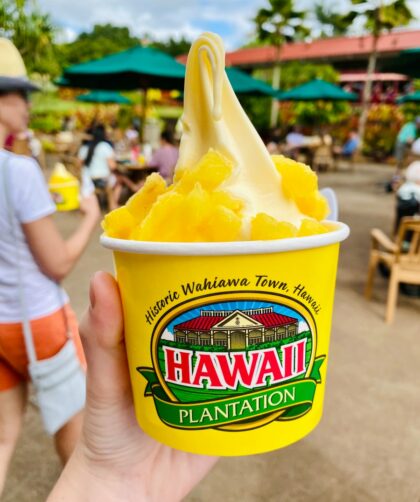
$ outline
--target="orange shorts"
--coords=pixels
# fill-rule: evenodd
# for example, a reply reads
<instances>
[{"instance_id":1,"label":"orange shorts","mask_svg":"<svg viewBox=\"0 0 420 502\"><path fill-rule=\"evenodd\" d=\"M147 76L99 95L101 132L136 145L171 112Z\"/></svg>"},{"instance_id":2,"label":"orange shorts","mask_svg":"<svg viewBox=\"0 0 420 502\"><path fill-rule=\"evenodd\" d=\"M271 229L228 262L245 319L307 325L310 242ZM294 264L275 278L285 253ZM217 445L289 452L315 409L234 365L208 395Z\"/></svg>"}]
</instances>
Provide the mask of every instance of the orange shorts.
<instances>
[{"instance_id":1,"label":"orange shorts","mask_svg":"<svg viewBox=\"0 0 420 502\"><path fill-rule=\"evenodd\" d=\"M30 321L37 359L41 360L49 358L57 354L67 341L67 324L72 335L81 364L85 368L86 362L81 341L78 330L78 324L77 319L70 305L66 305L61 309L47 316ZM29 379L28 370L28 360L25 347L22 327L22 323L0 323L0 391L8 390Z\"/></svg>"}]
</instances>

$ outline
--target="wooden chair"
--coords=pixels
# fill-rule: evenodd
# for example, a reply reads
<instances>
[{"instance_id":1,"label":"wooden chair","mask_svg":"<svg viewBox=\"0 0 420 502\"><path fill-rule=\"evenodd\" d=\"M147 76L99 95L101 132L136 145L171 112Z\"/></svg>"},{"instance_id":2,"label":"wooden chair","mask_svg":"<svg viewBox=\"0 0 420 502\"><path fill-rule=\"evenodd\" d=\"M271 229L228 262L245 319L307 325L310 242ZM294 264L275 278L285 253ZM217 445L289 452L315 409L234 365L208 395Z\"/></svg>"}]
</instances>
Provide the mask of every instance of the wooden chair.
<instances>
[{"instance_id":1,"label":"wooden chair","mask_svg":"<svg viewBox=\"0 0 420 502\"><path fill-rule=\"evenodd\" d=\"M355 159L357 155L357 152L355 152L351 155L349 156L345 156L336 153L334 156L334 170L338 171L339 170L347 170L353 172L354 172L355 168Z\"/></svg>"},{"instance_id":2,"label":"wooden chair","mask_svg":"<svg viewBox=\"0 0 420 502\"><path fill-rule=\"evenodd\" d=\"M323 144L316 148L313 156L312 167L315 171L320 171L324 170L326 171L335 169L335 164L334 160L331 146Z\"/></svg>"},{"instance_id":3,"label":"wooden chair","mask_svg":"<svg viewBox=\"0 0 420 502\"><path fill-rule=\"evenodd\" d=\"M401 221L395 243L379 229L371 230L372 246L370 254L368 276L365 291L365 298L370 299L371 297L375 271L379 263L383 263L390 271L385 321L390 324L394 318L395 309L397 302L399 283L405 283L415 285L420 285L420 217L405 217Z\"/></svg>"}]
</instances>

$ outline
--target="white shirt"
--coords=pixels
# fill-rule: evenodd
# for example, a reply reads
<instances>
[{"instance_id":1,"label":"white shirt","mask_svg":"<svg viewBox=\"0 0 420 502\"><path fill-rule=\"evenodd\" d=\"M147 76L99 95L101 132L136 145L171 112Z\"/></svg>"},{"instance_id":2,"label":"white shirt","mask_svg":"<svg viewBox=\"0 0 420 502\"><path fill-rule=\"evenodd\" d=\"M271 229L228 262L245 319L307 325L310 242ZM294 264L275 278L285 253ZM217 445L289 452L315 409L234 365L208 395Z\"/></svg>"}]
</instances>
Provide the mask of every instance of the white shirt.
<instances>
[{"instance_id":1,"label":"white shirt","mask_svg":"<svg viewBox=\"0 0 420 502\"><path fill-rule=\"evenodd\" d=\"M413 154L418 155L420 155L420 138L414 141L411 148Z\"/></svg>"},{"instance_id":2,"label":"white shirt","mask_svg":"<svg viewBox=\"0 0 420 502\"><path fill-rule=\"evenodd\" d=\"M114 157L114 151L112 147L109 143L105 142L99 142L96 146L89 166L85 166L87 172L92 179L104 178L108 178L110 176L111 172L108 164L108 160ZM85 161L88 154L89 147L87 145L83 145L79 151L79 158L84 161Z\"/></svg>"},{"instance_id":3,"label":"white shirt","mask_svg":"<svg viewBox=\"0 0 420 502\"><path fill-rule=\"evenodd\" d=\"M398 196L402 199L406 200L410 199L413 195L417 200L420 204L420 184L408 181L405 181L400 187L397 192Z\"/></svg>"},{"instance_id":4,"label":"white shirt","mask_svg":"<svg viewBox=\"0 0 420 502\"><path fill-rule=\"evenodd\" d=\"M55 212L55 206L48 191L45 180L39 167L35 161L27 157L12 154L0 149L0 322L10 323L22 321L22 310L19 298L18 281L18 256L20 266L26 311L29 319L35 319L51 314L60 308L69 300L64 291L60 295L57 284L52 280L42 273L34 259L20 224L35 221ZM16 238L15 242L9 216L7 200L11 202L12 222L13 228ZM8 197L6 197L5 186L4 169L7 169L7 189Z\"/></svg>"}]
</instances>

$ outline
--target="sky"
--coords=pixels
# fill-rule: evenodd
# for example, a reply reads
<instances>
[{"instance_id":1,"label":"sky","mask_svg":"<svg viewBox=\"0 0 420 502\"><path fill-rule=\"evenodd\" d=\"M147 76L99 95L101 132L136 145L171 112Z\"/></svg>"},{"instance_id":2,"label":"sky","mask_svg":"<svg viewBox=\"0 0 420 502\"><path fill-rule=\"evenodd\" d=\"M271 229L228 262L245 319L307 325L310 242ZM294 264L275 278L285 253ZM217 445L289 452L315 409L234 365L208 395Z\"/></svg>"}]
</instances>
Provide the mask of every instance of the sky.
<instances>
[{"instance_id":1,"label":"sky","mask_svg":"<svg viewBox=\"0 0 420 502\"><path fill-rule=\"evenodd\" d=\"M219 34L224 40L227 50L235 50L253 37L253 24L252 19L258 9L268 5L268 0L78 0L37 0L42 11L48 12L57 26L61 28L60 41L72 41L81 31L89 31L94 24L109 23L120 26L128 26L133 34L139 38L149 33L153 39L165 40L170 37L179 38L183 36L189 39L193 39L204 31L213 31ZM346 11L349 5L349 0L324 0L323 4L332 5L334 9ZM407 0L414 14L420 19L420 0ZM314 3L314 0L296 0L297 8L304 10ZM412 23L412 28L420 28L420 21ZM353 31L357 33L360 28L356 26Z\"/></svg>"}]
</instances>

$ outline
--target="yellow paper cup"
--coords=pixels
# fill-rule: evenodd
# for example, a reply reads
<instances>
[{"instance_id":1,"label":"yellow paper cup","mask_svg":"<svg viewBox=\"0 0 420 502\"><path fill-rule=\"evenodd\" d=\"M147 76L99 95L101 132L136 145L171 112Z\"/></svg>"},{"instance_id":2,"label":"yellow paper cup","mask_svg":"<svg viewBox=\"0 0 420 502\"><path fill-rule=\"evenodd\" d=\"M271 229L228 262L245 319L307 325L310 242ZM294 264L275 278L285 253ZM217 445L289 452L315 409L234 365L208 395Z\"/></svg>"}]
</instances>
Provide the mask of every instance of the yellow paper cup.
<instances>
[{"instance_id":1,"label":"yellow paper cup","mask_svg":"<svg viewBox=\"0 0 420 502\"><path fill-rule=\"evenodd\" d=\"M113 250L117 277L123 304L127 353L137 419L143 430L158 441L177 449L200 454L233 456L261 453L287 446L303 438L317 426L322 414L335 281L340 242L349 235L346 224L336 223L330 233L307 237L269 241L221 243L169 243L126 241L102 236L101 241L104 246Z\"/></svg>"},{"instance_id":2,"label":"yellow paper cup","mask_svg":"<svg viewBox=\"0 0 420 502\"><path fill-rule=\"evenodd\" d=\"M59 183L49 183L49 190L54 201L56 205L58 211L68 211L75 210L79 208L79 182L76 180L71 180L71 181Z\"/></svg>"}]
</instances>

